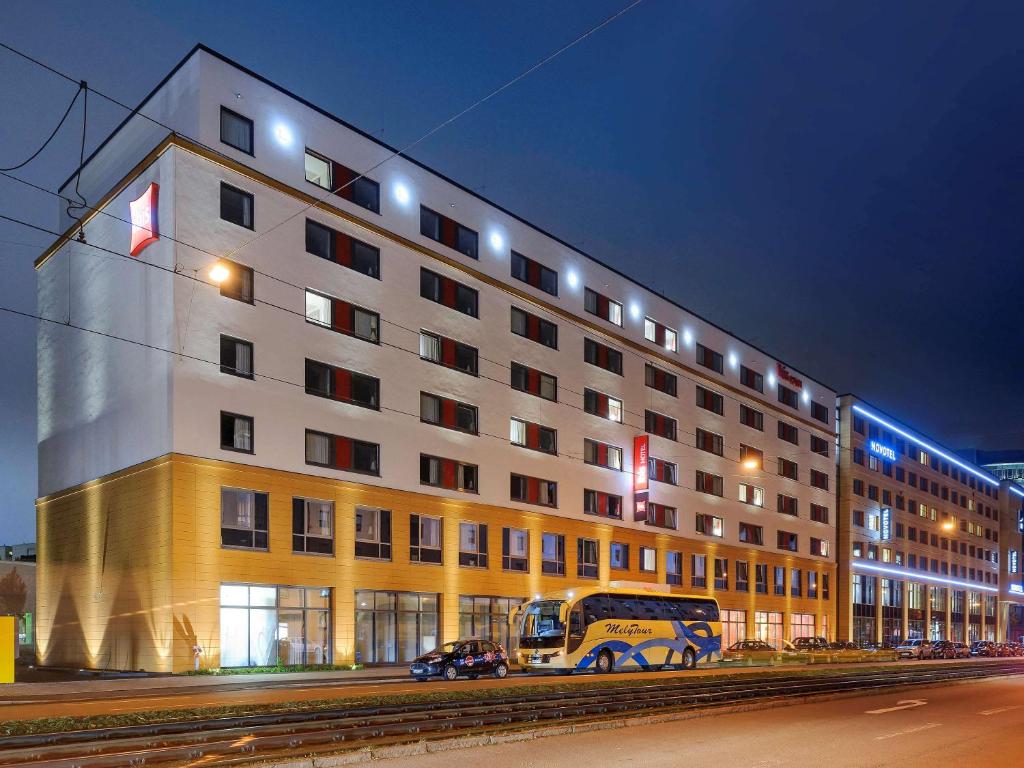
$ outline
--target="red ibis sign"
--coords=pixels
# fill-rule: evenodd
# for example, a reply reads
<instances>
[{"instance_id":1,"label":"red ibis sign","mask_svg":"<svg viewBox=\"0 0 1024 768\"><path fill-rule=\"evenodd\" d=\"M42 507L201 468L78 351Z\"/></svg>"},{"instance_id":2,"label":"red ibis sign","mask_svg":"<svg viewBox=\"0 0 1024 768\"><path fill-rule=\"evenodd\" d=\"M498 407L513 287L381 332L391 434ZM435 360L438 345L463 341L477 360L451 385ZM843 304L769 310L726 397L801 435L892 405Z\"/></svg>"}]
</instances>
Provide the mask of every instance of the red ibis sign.
<instances>
[{"instance_id":1,"label":"red ibis sign","mask_svg":"<svg viewBox=\"0 0 1024 768\"><path fill-rule=\"evenodd\" d=\"M777 362L777 374L779 379L787 382L798 389L802 389L802 380L790 372L788 368L782 364Z\"/></svg>"},{"instance_id":2,"label":"red ibis sign","mask_svg":"<svg viewBox=\"0 0 1024 768\"><path fill-rule=\"evenodd\" d=\"M648 458L649 438L647 434L634 436L633 466L634 482L634 491L648 490Z\"/></svg>"},{"instance_id":3,"label":"red ibis sign","mask_svg":"<svg viewBox=\"0 0 1024 768\"><path fill-rule=\"evenodd\" d=\"M149 244L159 239L158 212L158 200L159 184L151 183L139 198L129 203L132 229L130 253L132 257L136 256Z\"/></svg>"}]
</instances>

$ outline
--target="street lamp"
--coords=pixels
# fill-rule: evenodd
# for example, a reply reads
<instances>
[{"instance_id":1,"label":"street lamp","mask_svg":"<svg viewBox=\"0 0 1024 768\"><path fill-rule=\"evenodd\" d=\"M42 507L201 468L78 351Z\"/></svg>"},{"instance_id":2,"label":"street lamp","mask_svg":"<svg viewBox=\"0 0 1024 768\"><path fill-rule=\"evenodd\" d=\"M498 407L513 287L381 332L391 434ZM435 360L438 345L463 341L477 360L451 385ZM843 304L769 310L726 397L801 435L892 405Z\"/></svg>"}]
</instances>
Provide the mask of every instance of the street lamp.
<instances>
[{"instance_id":1,"label":"street lamp","mask_svg":"<svg viewBox=\"0 0 1024 768\"><path fill-rule=\"evenodd\" d=\"M209 273L209 277L215 284L220 285L230 276L230 271L227 266L220 262L217 262L211 269Z\"/></svg>"},{"instance_id":2,"label":"street lamp","mask_svg":"<svg viewBox=\"0 0 1024 768\"><path fill-rule=\"evenodd\" d=\"M747 458L742 463L742 467L749 470L757 470L759 465L757 459L753 458Z\"/></svg>"}]
</instances>

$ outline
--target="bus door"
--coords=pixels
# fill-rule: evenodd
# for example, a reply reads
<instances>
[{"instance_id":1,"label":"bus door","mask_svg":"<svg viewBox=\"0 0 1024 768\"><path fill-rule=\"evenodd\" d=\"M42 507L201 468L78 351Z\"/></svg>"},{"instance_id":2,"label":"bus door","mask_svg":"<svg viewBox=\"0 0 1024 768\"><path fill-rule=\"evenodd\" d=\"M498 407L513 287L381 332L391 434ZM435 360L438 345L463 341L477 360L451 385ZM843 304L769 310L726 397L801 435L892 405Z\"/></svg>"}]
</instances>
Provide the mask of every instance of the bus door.
<instances>
[{"instance_id":1,"label":"bus door","mask_svg":"<svg viewBox=\"0 0 1024 768\"><path fill-rule=\"evenodd\" d=\"M570 612L568 618L568 630L567 653L572 653L576 651L583 642L586 631L582 602L577 602Z\"/></svg>"}]
</instances>

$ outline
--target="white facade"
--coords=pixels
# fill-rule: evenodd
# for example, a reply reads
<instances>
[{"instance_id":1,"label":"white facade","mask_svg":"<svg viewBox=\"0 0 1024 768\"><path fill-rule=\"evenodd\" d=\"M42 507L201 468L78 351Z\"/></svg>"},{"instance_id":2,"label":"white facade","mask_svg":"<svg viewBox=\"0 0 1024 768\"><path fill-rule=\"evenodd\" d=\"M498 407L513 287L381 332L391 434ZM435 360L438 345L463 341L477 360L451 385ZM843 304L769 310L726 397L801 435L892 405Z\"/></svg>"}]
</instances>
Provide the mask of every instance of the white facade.
<instances>
[{"instance_id":1,"label":"white facade","mask_svg":"<svg viewBox=\"0 0 1024 768\"><path fill-rule=\"evenodd\" d=\"M724 543L737 544L739 522L764 526L764 548L775 549L777 529L799 535L799 556L810 557L809 539L823 539L834 562L834 516L826 523L809 520L810 503L835 511L834 391L790 368L803 383L797 409L778 402L775 377L779 361L412 161L395 157L367 175L380 184L380 215L368 211L306 182L303 159L307 147L359 172L389 158L391 150L205 49L196 49L141 110L190 139L252 170L236 170L206 153L171 145L105 207L108 212L127 219L128 204L151 182L159 182L161 239L142 252L141 260L178 270L176 275L72 243L45 260L39 271L39 309L46 317L66 315L68 256L71 252L73 322L174 351L174 355L53 326L40 331L40 496L173 452L534 510L538 507L509 501L509 472L558 481L558 515L582 519L584 488L622 495L626 504L620 526L635 526L631 501L633 436L644 432L645 408L678 420L677 441L651 436L650 454L678 465L678 486L652 482L650 499L678 509L678 535L696 538L695 512L724 518ZM90 200L98 199L165 137L167 130L136 116L100 150L82 176ZM380 412L305 394L304 362L308 357L380 378ZM303 455L306 428L380 443L380 477L308 466ZM380 313L380 346L307 323L304 315L306 287ZM307 217L380 248L380 280L306 253L304 235ZM479 495L460 494L419 484L421 452L479 465ZM419 359L419 329L434 331L480 349L478 378ZM421 390L479 406L479 435L471 435L419 422ZM448 276L479 291L478 320L419 296L420 267ZM479 261L420 234L421 203L478 232ZM222 297L206 276L217 254L257 270L253 305ZM250 381L219 372L221 333L253 342L256 377ZM509 445L511 416L557 429L558 457ZM509 388L512 360L558 376L557 404ZM510 307L519 307L558 324L557 351L510 333ZM253 416L255 440L252 455L219 449L220 411ZM221 181L254 194L254 232L222 220L219 214ZM512 249L558 272L557 298L509 276ZM254 154L250 156L219 141L222 105L254 121ZM99 215L84 226L88 241L127 254L129 226ZM582 462L584 437L623 447L623 472L586 465ZM583 362L584 336L623 351L622 377ZM583 412L583 388L596 389L624 401L624 424ZM584 311L584 287L591 287L623 305L621 329ZM643 337L646 316L678 332L678 352L667 351ZM645 361L678 376L677 398L645 386ZM723 416L696 407L697 384L724 396ZM724 477L722 498L695 490L696 469ZM697 343L725 356L721 375L696 363ZM723 456L695 447L698 427L723 436ZM764 451L764 470L745 469L738 460L741 443ZM741 481L764 489L763 509L737 501ZM739 423L741 402L765 414L763 432ZM740 383L740 365L764 375L764 395ZM352 218L307 208L301 194L319 196ZM775 512L779 493L798 498L797 518ZM797 462L799 480L785 479L776 472L778 457ZM779 419L799 429L798 446L777 437ZM830 477L828 490L810 487L812 468ZM828 442L828 457L810 451L809 434ZM812 418L811 402L827 408L825 420ZM60 372L75 371L75 387Z\"/></svg>"}]
</instances>

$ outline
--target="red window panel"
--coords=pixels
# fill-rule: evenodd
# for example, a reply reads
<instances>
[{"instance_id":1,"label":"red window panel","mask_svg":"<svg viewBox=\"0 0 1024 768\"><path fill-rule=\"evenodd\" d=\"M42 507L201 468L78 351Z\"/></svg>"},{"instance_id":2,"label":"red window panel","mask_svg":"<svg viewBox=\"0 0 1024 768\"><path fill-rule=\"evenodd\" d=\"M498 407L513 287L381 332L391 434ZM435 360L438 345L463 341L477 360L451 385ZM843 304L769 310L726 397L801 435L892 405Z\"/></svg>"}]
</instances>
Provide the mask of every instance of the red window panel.
<instances>
[{"instance_id":1,"label":"red window panel","mask_svg":"<svg viewBox=\"0 0 1024 768\"><path fill-rule=\"evenodd\" d=\"M448 278L441 277L442 297L442 304L451 308L456 308L456 300L457 286L456 282Z\"/></svg>"},{"instance_id":2,"label":"red window panel","mask_svg":"<svg viewBox=\"0 0 1024 768\"><path fill-rule=\"evenodd\" d=\"M353 314L352 305L346 302L336 299L332 299L332 329L349 334L353 332Z\"/></svg>"},{"instance_id":3,"label":"red window panel","mask_svg":"<svg viewBox=\"0 0 1024 768\"><path fill-rule=\"evenodd\" d=\"M346 469L352 467L352 443L350 439L343 437L335 437L335 450L336 454L335 461L335 466L339 468Z\"/></svg>"},{"instance_id":4,"label":"red window panel","mask_svg":"<svg viewBox=\"0 0 1024 768\"><path fill-rule=\"evenodd\" d=\"M597 501L597 506L598 514L603 517L608 517L608 509L609 501L607 493L596 493Z\"/></svg>"},{"instance_id":5,"label":"red window panel","mask_svg":"<svg viewBox=\"0 0 1024 768\"><path fill-rule=\"evenodd\" d=\"M535 369L529 369L528 374L528 388L531 393L536 394L540 394L540 372Z\"/></svg>"},{"instance_id":6,"label":"red window panel","mask_svg":"<svg viewBox=\"0 0 1024 768\"><path fill-rule=\"evenodd\" d=\"M607 369L609 365L608 358L609 357L608 353L609 351L607 347L603 345L597 345L597 361L599 366Z\"/></svg>"},{"instance_id":7,"label":"red window panel","mask_svg":"<svg viewBox=\"0 0 1024 768\"><path fill-rule=\"evenodd\" d=\"M531 477L527 478L528 484L528 491L527 496L529 503L538 504L540 495L539 491L540 485L540 481L538 478Z\"/></svg>"},{"instance_id":8,"label":"red window panel","mask_svg":"<svg viewBox=\"0 0 1024 768\"><path fill-rule=\"evenodd\" d=\"M447 366L454 366L456 363L456 343L453 339L445 338L441 338L441 362Z\"/></svg>"},{"instance_id":9,"label":"red window panel","mask_svg":"<svg viewBox=\"0 0 1024 768\"><path fill-rule=\"evenodd\" d=\"M456 427L456 401L448 399L441 399L441 422L443 426L454 428Z\"/></svg>"},{"instance_id":10,"label":"red window panel","mask_svg":"<svg viewBox=\"0 0 1024 768\"><path fill-rule=\"evenodd\" d=\"M457 484L457 462L450 459L443 459L441 462L441 485L446 488L455 489Z\"/></svg>"},{"instance_id":11,"label":"red window panel","mask_svg":"<svg viewBox=\"0 0 1024 768\"><path fill-rule=\"evenodd\" d=\"M527 334L529 338L535 341L540 341L540 318L531 314L527 314Z\"/></svg>"},{"instance_id":12,"label":"red window panel","mask_svg":"<svg viewBox=\"0 0 1024 768\"><path fill-rule=\"evenodd\" d=\"M339 400L344 400L346 401L351 399L351 373L347 370L334 368L335 384L335 398Z\"/></svg>"},{"instance_id":13,"label":"red window panel","mask_svg":"<svg viewBox=\"0 0 1024 768\"><path fill-rule=\"evenodd\" d=\"M598 312L601 317L608 320L609 314L609 298L598 293L597 298Z\"/></svg>"},{"instance_id":14,"label":"red window panel","mask_svg":"<svg viewBox=\"0 0 1024 768\"><path fill-rule=\"evenodd\" d=\"M608 466L608 445L604 443L597 443L597 454L598 464L602 466Z\"/></svg>"},{"instance_id":15,"label":"red window panel","mask_svg":"<svg viewBox=\"0 0 1024 768\"><path fill-rule=\"evenodd\" d=\"M455 221L447 217L439 216L441 220L441 238L444 245L455 248L457 244L457 227Z\"/></svg>"},{"instance_id":16,"label":"red window panel","mask_svg":"<svg viewBox=\"0 0 1024 768\"><path fill-rule=\"evenodd\" d=\"M603 416L607 417L609 411L608 400L608 395L599 393L597 399L598 413Z\"/></svg>"},{"instance_id":17,"label":"red window panel","mask_svg":"<svg viewBox=\"0 0 1024 768\"><path fill-rule=\"evenodd\" d=\"M539 449L539 425L535 423L527 423L526 428L526 443L528 448L535 449Z\"/></svg>"},{"instance_id":18,"label":"red window panel","mask_svg":"<svg viewBox=\"0 0 1024 768\"><path fill-rule=\"evenodd\" d=\"M540 263L527 259L527 282L535 287L539 287L541 282Z\"/></svg>"},{"instance_id":19,"label":"red window panel","mask_svg":"<svg viewBox=\"0 0 1024 768\"><path fill-rule=\"evenodd\" d=\"M665 342L666 328L659 323L655 323L655 340L658 345L664 346Z\"/></svg>"},{"instance_id":20,"label":"red window panel","mask_svg":"<svg viewBox=\"0 0 1024 768\"><path fill-rule=\"evenodd\" d=\"M332 160L331 162L332 170L332 181L333 191L339 196L347 200L352 200L353 187L351 183L356 177L356 173L342 164Z\"/></svg>"},{"instance_id":21,"label":"red window panel","mask_svg":"<svg viewBox=\"0 0 1024 768\"><path fill-rule=\"evenodd\" d=\"M347 235L340 232L334 232L335 242L335 258L338 263L351 268L351 255L352 251L351 238Z\"/></svg>"}]
</instances>

